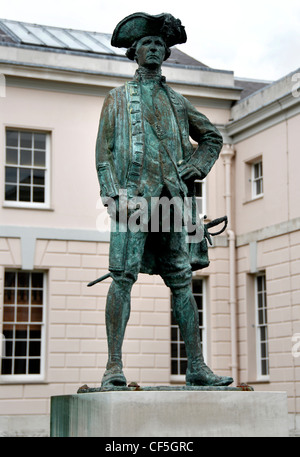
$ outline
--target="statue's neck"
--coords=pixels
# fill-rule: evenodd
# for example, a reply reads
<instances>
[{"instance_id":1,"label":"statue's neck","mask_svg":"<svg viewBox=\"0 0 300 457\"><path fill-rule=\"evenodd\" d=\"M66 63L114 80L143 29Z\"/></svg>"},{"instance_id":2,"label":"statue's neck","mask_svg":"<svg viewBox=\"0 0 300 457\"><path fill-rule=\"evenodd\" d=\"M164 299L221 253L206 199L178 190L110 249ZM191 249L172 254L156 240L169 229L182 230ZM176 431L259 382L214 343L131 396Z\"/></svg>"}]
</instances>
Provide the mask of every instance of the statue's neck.
<instances>
[{"instance_id":1,"label":"statue's neck","mask_svg":"<svg viewBox=\"0 0 300 457\"><path fill-rule=\"evenodd\" d=\"M152 70L144 67L139 67L136 71L135 75L135 79L139 81L155 80L158 81L165 81L165 80L164 76L163 78L161 72L161 67Z\"/></svg>"}]
</instances>

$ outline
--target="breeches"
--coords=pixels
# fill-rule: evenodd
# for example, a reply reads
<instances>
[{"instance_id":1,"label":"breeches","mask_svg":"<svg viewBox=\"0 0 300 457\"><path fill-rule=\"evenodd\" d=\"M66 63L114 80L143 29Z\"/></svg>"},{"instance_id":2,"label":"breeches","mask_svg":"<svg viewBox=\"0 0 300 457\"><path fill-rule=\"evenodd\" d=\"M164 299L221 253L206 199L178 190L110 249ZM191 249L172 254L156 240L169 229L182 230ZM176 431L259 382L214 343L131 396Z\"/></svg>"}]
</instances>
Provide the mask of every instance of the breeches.
<instances>
[{"instance_id":1,"label":"breeches","mask_svg":"<svg viewBox=\"0 0 300 457\"><path fill-rule=\"evenodd\" d=\"M151 270L162 277L166 285L172 289L177 289L189 285L192 278L192 273L186 239L186 232L183 226L181 232L175 232L171 224L170 231L166 232L144 232L140 231L134 232L128 230L127 232L112 232L110 246L110 270L114 279L123 279L131 282L135 282L140 272L148 272L148 266L151 265Z\"/></svg>"}]
</instances>

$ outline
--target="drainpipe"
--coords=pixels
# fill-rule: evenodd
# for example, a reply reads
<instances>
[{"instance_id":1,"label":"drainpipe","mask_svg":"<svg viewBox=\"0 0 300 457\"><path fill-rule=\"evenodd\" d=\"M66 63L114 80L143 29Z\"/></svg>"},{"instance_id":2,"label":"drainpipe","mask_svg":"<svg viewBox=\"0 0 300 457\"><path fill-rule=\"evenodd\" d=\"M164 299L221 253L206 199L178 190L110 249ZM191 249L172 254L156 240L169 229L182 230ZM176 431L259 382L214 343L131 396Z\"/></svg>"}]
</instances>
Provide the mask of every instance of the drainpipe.
<instances>
[{"instance_id":1,"label":"drainpipe","mask_svg":"<svg viewBox=\"0 0 300 457\"><path fill-rule=\"evenodd\" d=\"M234 156L234 147L230 144L225 144L222 150L221 155L224 161L225 169L225 200L226 214L228 217L227 233L229 245L229 281L230 279L229 290L230 320L231 324L231 375L233 378L237 386L238 384L238 365L237 342L237 313L236 290L236 261L235 238L235 233L232 227L232 212L231 205L232 201L231 188L231 169L232 159Z\"/></svg>"}]
</instances>

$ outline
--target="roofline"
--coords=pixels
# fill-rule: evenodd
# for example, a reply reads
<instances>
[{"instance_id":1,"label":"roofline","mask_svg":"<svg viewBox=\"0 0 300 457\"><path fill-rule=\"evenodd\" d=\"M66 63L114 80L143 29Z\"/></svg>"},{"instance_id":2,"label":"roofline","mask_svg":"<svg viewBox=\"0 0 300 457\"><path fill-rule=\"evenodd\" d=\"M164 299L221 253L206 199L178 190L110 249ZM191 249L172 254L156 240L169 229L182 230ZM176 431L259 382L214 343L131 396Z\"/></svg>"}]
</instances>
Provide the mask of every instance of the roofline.
<instances>
[{"instance_id":1,"label":"roofline","mask_svg":"<svg viewBox=\"0 0 300 457\"><path fill-rule=\"evenodd\" d=\"M5 64L20 67L24 67L57 71L88 74L93 75L100 75L114 77L128 80L128 75L122 74L116 74L112 73L110 74L105 72L90 70L72 68L66 67L56 66L26 62L20 62L0 59L0 65ZM185 86L212 88L219 90L230 90L238 93L244 89L234 86L216 85L212 84L198 83L187 82L176 80L169 80L170 83L179 84ZM193 68L198 68L197 66Z\"/></svg>"},{"instance_id":2,"label":"roofline","mask_svg":"<svg viewBox=\"0 0 300 457\"><path fill-rule=\"evenodd\" d=\"M33 45L20 43L0 42L0 46L21 48L35 51L46 52L51 52L61 54L65 54L81 56L85 56L99 58L116 60L120 60L128 62L129 60L126 56L121 54L117 54L101 53L93 51L83 51L68 49L52 47L44 45ZM178 63L172 63L167 61L162 64L166 66L187 69L204 71L217 73L230 74L234 74L234 72L230 70L214 69L214 68L198 65L186 65Z\"/></svg>"}]
</instances>

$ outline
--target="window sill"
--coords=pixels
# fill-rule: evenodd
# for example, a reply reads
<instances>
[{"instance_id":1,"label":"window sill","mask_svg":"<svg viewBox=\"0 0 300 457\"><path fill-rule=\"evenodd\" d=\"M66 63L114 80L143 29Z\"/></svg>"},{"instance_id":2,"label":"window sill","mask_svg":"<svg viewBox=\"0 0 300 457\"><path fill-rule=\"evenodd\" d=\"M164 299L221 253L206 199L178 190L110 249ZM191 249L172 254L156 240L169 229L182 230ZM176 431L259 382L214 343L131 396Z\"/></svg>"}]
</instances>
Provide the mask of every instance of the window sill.
<instances>
[{"instance_id":1,"label":"window sill","mask_svg":"<svg viewBox=\"0 0 300 457\"><path fill-rule=\"evenodd\" d=\"M270 383L270 379L271 378L267 377L264 379L262 378L250 381L249 381L246 383L250 385L253 384L268 384Z\"/></svg>"},{"instance_id":2,"label":"window sill","mask_svg":"<svg viewBox=\"0 0 300 457\"><path fill-rule=\"evenodd\" d=\"M36 375L36 377L33 376L35 375L1 375L0 378L0 385L4 385L25 384L45 384L47 383L43 375Z\"/></svg>"},{"instance_id":3,"label":"window sill","mask_svg":"<svg viewBox=\"0 0 300 457\"><path fill-rule=\"evenodd\" d=\"M2 207L6 209L30 210L37 210L50 211L54 211L54 209L48 206L37 205L35 206L23 205L25 206L18 204L14 204L6 203L7 202L3 203Z\"/></svg>"},{"instance_id":4,"label":"window sill","mask_svg":"<svg viewBox=\"0 0 300 457\"><path fill-rule=\"evenodd\" d=\"M254 197L248 200L243 201L243 205L251 203L256 201L259 200L263 199L264 195L263 194L256 197Z\"/></svg>"},{"instance_id":5,"label":"window sill","mask_svg":"<svg viewBox=\"0 0 300 457\"><path fill-rule=\"evenodd\" d=\"M171 375L170 379L170 383L173 384L181 384L179 385L185 384L185 375Z\"/></svg>"}]
</instances>

